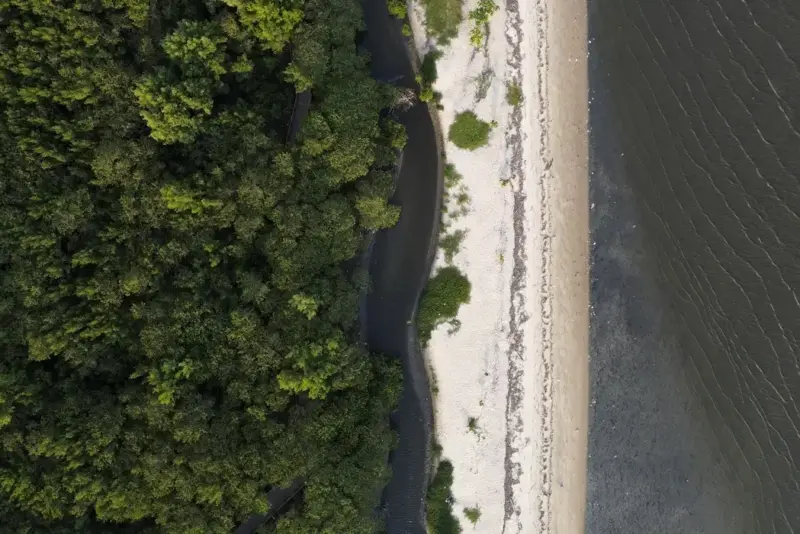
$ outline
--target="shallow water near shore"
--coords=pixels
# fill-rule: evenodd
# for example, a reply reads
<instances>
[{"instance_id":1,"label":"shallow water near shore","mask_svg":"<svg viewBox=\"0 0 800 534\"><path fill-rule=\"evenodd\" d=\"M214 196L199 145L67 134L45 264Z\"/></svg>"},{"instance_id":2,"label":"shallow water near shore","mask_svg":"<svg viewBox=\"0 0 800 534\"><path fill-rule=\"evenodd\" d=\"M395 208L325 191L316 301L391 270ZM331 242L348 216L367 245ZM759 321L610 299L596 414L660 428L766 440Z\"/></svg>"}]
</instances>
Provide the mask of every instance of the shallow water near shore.
<instances>
[{"instance_id":1,"label":"shallow water near shore","mask_svg":"<svg viewBox=\"0 0 800 534\"><path fill-rule=\"evenodd\" d=\"M591 0L590 11L593 164L592 169L593 232L592 407L587 531L591 532L793 532L800 529L800 409L800 347L800 182L800 5L786 2Z\"/></svg>"}]
</instances>

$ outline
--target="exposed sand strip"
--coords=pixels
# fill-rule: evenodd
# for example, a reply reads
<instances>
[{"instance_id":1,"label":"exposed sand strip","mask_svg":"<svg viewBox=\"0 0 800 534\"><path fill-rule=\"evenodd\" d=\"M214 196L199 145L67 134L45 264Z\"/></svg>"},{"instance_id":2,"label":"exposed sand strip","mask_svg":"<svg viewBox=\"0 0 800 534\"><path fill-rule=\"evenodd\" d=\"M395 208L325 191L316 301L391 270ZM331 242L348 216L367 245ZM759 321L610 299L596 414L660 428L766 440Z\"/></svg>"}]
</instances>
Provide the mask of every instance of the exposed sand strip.
<instances>
[{"instance_id":1,"label":"exposed sand strip","mask_svg":"<svg viewBox=\"0 0 800 534\"><path fill-rule=\"evenodd\" d=\"M550 531L557 533L584 532L585 526L588 408L589 259L588 158L588 96L586 0L549 0L548 5L548 92L550 116L549 143L552 160L552 249L553 278L552 293L552 399L552 482Z\"/></svg>"},{"instance_id":2,"label":"exposed sand strip","mask_svg":"<svg viewBox=\"0 0 800 534\"><path fill-rule=\"evenodd\" d=\"M466 273L472 284L472 301L459 312L460 330L449 334L445 326L435 333L428 353L438 389L435 418L437 439L454 466L455 509L467 531L472 530L461 512L466 507L478 507L482 513L474 531L490 533L576 533L584 530L588 393L588 230L586 6L577 0L506 0L492 19L486 48L476 52L469 43L467 21L439 62L439 79L435 88L443 94L441 118L445 132L458 112L472 109L483 119L499 123L487 147L469 153L446 143L447 157L463 176L472 200L470 213L453 225L469 232L454 263ZM412 25L421 55L430 48L421 24L422 10L417 7L412 14ZM516 82L523 90L524 102L514 109L505 102L506 82ZM467 421L476 417L477 428L470 432ZM464 13L476 3L469 0Z\"/></svg>"}]
</instances>

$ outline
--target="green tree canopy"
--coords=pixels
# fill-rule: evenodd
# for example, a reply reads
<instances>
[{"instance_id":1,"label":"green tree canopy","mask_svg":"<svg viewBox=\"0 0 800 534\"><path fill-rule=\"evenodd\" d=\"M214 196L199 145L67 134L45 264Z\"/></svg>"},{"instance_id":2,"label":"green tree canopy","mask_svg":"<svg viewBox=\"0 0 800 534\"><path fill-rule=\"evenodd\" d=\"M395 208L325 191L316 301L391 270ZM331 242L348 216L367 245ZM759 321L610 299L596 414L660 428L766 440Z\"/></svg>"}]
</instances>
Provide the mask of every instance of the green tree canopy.
<instances>
[{"instance_id":1,"label":"green tree canopy","mask_svg":"<svg viewBox=\"0 0 800 534\"><path fill-rule=\"evenodd\" d=\"M287 532L322 531L320 525L354 525L352 532L372 532L375 491L386 479L385 455L392 441L387 420L400 388L398 370L381 357L370 357L356 337L356 308L363 283L343 267L360 249L365 231L391 224L385 202L392 190L385 182L401 130L378 116L390 93L373 82L353 40L361 19L357 0L314 1L230 0L102 0L96 1L0 0L0 322L0 510L5 528L14 532L111 532L115 523L137 532L228 533L239 520L267 509L266 491L304 476L309 485L280 526ZM283 52L295 35L308 35L317 27L324 63L305 65L315 85L310 115L296 144L285 143L295 89L284 77L289 59Z\"/></svg>"}]
</instances>

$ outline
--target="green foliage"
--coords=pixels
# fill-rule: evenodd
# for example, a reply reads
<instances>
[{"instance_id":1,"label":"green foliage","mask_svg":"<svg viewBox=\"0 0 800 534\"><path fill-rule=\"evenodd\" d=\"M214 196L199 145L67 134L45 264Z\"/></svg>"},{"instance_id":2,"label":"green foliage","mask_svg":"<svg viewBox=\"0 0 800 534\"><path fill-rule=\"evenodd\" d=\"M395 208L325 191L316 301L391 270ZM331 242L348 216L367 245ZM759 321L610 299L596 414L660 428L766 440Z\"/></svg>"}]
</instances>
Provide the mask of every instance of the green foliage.
<instances>
[{"instance_id":1,"label":"green foliage","mask_svg":"<svg viewBox=\"0 0 800 534\"><path fill-rule=\"evenodd\" d=\"M468 17L471 23L470 36L470 41L473 46L477 48L482 46L486 36L483 32L487 30L491 17L498 8L497 4L492 0L479 0L477 7L469 12Z\"/></svg>"},{"instance_id":2,"label":"green foliage","mask_svg":"<svg viewBox=\"0 0 800 534\"><path fill-rule=\"evenodd\" d=\"M409 24L405 22L402 26L402 34L407 37L411 37L413 34L412 30Z\"/></svg>"},{"instance_id":3,"label":"green foliage","mask_svg":"<svg viewBox=\"0 0 800 534\"><path fill-rule=\"evenodd\" d=\"M444 45L448 44L451 39L457 36L459 27L463 18L462 10L463 6L463 0L421 0L425 10L427 29L429 34L433 37L437 39L440 44Z\"/></svg>"},{"instance_id":4,"label":"green foliage","mask_svg":"<svg viewBox=\"0 0 800 534\"><path fill-rule=\"evenodd\" d=\"M430 534L459 534L462 530L457 518L453 514L452 508L454 501L451 489L453 481L453 466L449 461L443 460L438 464L436 473L427 492L426 511L428 530Z\"/></svg>"},{"instance_id":5,"label":"green foliage","mask_svg":"<svg viewBox=\"0 0 800 534\"><path fill-rule=\"evenodd\" d=\"M445 188L448 190L453 188L460 184L463 179L463 177L458 171L452 163L445 163L444 174Z\"/></svg>"},{"instance_id":6,"label":"green foliage","mask_svg":"<svg viewBox=\"0 0 800 534\"><path fill-rule=\"evenodd\" d=\"M487 144L489 135L493 127L493 124L480 120L474 112L470 111L466 111L457 114L454 121L449 128L448 139L460 148L468 150L474 150Z\"/></svg>"},{"instance_id":7,"label":"green foliage","mask_svg":"<svg viewBox=\"0 0 800 534\"><path fill-rule=\"evenodd\" d=\"M422 77L423 84L428 85L432 85L438 80L437 62L442 56L442 52L438 50L432 50L427 53L423 59L420 70Z\"/></svg>"},{"instance_id":8,"label":"green foliage","mask_svg":"<svg viewBox=\"0 0 800 534\"><path fill-rule=\"evenodd\" d=\"M438 326L453 321L456 317L460 306L470 301L471 286L469 281L456 267L448 266L441 269L430 279L421 299L418 321L420 342L424 345L429 341L433 330Z\"/></svg>"},{"instance_id":9,"label":"green foliage","mask_svg":"<svg viewBox=\"0 0 800 534\"><path fill-rule=\"evenodd\" d=\"M267 49L278 53L286 44L292 35L293 31L303 18L303 10L297 8L298 2L283 0L221 0L227 5L235 8L239 21L244 28Z\"/></svg>"},{"instance_id":10,"label":"green foliage","mask_svg":"<svg viewBox=\"0 0 800 534\"><path fill-rule=\"evenodd\" d=\"M361 225L365 228L372 230L376 230L393 227L399 219L400 215L400 207L388 204L386 200L378 197L368 197L366 198L359 198L356 202L356 208L359 213L359 220Z\"/></svg>"},{"instance_id":11,"label":"green foliage","mask_svg":"<svg viewBox=\"0 0 800 534\"><path fill-rule=\"evenodd\" d=\"M423 102L438 102L441 97L440 94L434 91L433 86L438 77L437 67L436 63L443 53L437 50L432 50L425 55L421 64L420 70L416 77L416 80L420 87L420 92L419 99Z\"/></svg>"},{"instance_id":12,"label":"green foliage","mask_svg":"<svg viewBox=\"0 0 800 534\"><path fill-rule=\"evenodd\" d=\"M307 75L297 63L290 63L284 71L284 76L286 81L295 85L297 92L303 92L309 90L313 85L313 79Z\"/></svg>"},{"instance_id":13,"label":"green foliage","mask_svg":"<svg viewBox=\"0 0 800 534\"><path fill-rule=\"evenodd\" d=\"M388 4L389 13L398 19L402 20L407 17L407 8L405 0L388 0L387 4Z\"/></svg>"},{"instance_id":14,"label":"green foliage","mask_svg":"<svg viewBox=\"0 0 800 534\"><path fill-rule=\"evenodd\" d=\"M397 150L402 150L406 145L408 137L403 125L397 122L388 119L383 125L385 134L389 141L391 147Z\"/></svg>"},{"instance_id":15,"label":"green foliage","mask_svg":"<svg viewBox=\"0 0 800 534\"><path fill-rule=\"evenodd\" d=\"M451 225L469 211L469 198L466 187L462 182L462 177L451 163L446 163L444 170L444 191L442 209L442 222L440 226L440 232L438 245L444 254L444 259L448 265L452 264L466 236L466 230L460 229L452 230ZM453 326L458 327L457 321Z\"/></svg>"},{"instance_id":16,"label":"green foliage","mask_svg":"<svg viewBox=\"0 0 800 534\"><path fill-rule=\"evenodd\" d=\"M393 189L389 168L406 135L402 128L379 117L391 100L368 74L366 59L357 54L353 39L362 22L358 0L316 3L313 22L303 21L303 0L221 0L51 2L43 0L0 0L0 247L0 514L8 532L107 532L122 528L151 533L229 533L240 519L267 509L265 490L303 477L308 485L280 526L282 532L375 532L371 510L388 474L385 457L394 440L387 421L400 392L400 370L383 357L368 355L357 338L356 309L362 283L349 275L343 264L357 253L366 231L396 222L399 211L386 203ZM284 142L297 85L314 85L312 108L295 144ZM281 51L292 41L291 59Z\"/></svg>"},{"instance_id":17,"label":"green foliage","mask_svg":"<svg viewBox=\"0 0 800 534\"><path fill-rule=\"evenodd\" d=\"M228 40L219 26L211 22L181 21L175 30L164 39L162 46L170 64L170 68L160 68L155 73L144 76L137 85L134 92L138 99L142 116L150 128L152 137L163 143L191 143L202 128L204 116L210 115L213 107L213 99L223 88L219 78L228 71L225 50Z\"/></svg>"},{"instance_id":18,"label":"green foliage","mask_svg":"<svg viewBox=\"0 0 800 534\"><path fill-rule=\"evenodd\" d=\"M477 507L467 507L463 509L464 514L469 521L474 525L477 523L481 516L481 510Z\"/></svg>"},{"instance_id":19,"label":"green foliage","mask_svg":"<svg viewBox=\"0 0 800 534\"><path fill-rule=\"evenodd\" d=\"M521 104L523 97L522 90L520 86L517 82L508 82L507 87L506 100L509 105L516 107Z\"/></svg>"},{"instance_id":20,"label":"green foliage","mask_svg":"<svg viewBox=\"0 0 800 534\"><path fill-rule=\"evenodd\" d=\"M321 82L327 72L329 54L325 47L325 41L319 37L328 36L333 39L333 33L328 25L328 21L324 19L316 19L312 22L300 25L293 35L291 53L292 61L283 73L289 82L295 84L297 91L304 91ZM350 21L345 25L341 25L344 32L354 22ZM336 20L337 25L341 24Z\"/></svg>"}]
</instances>

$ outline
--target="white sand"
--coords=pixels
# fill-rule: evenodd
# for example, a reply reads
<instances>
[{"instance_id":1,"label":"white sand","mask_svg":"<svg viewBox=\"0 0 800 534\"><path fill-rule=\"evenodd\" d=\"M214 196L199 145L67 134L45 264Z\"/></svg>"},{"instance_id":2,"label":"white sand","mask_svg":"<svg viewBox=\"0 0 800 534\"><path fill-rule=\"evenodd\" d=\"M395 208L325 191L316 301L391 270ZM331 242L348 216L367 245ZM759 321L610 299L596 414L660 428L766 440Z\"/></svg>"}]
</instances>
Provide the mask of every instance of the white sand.
<instances>
[{"instance_id":1,"label":"white sand","mask_svg":"<svg viewBox=\"0 0 800 534\"><path fill-rule=\"evenodd\" d=\"M453 225L469 232L454 262L472 281L472 300L459 312L460 329L451 335L444 326L434 333L428 353L436 384L435 419L437 439L454 468L455 509L466 532L507 533L584 532L588 392L588 240L587 107L585 2L578 0L507 0L492 18L487 48L476 52L469 43L467 13L478 1L467 0L461 34L443 49L436 89L442 93L444 110L439 114L445 134L457 111L472 110L485 121L498 121L488 146L469 153L446 142L447 158L463 176L471 198L471 211ZM421 56L430 49L422 26L423 10L416 4L410 18ZM524 102L516 111L505 102L506 82L514 80L523 88ZM479 75L490 70L494 73L484 99L477 96ZM477 506L482 514L474 529L463 515L463 508ZM468 431L469 417L477 418L477 432Z\"/></svg>"}]
</instances>

